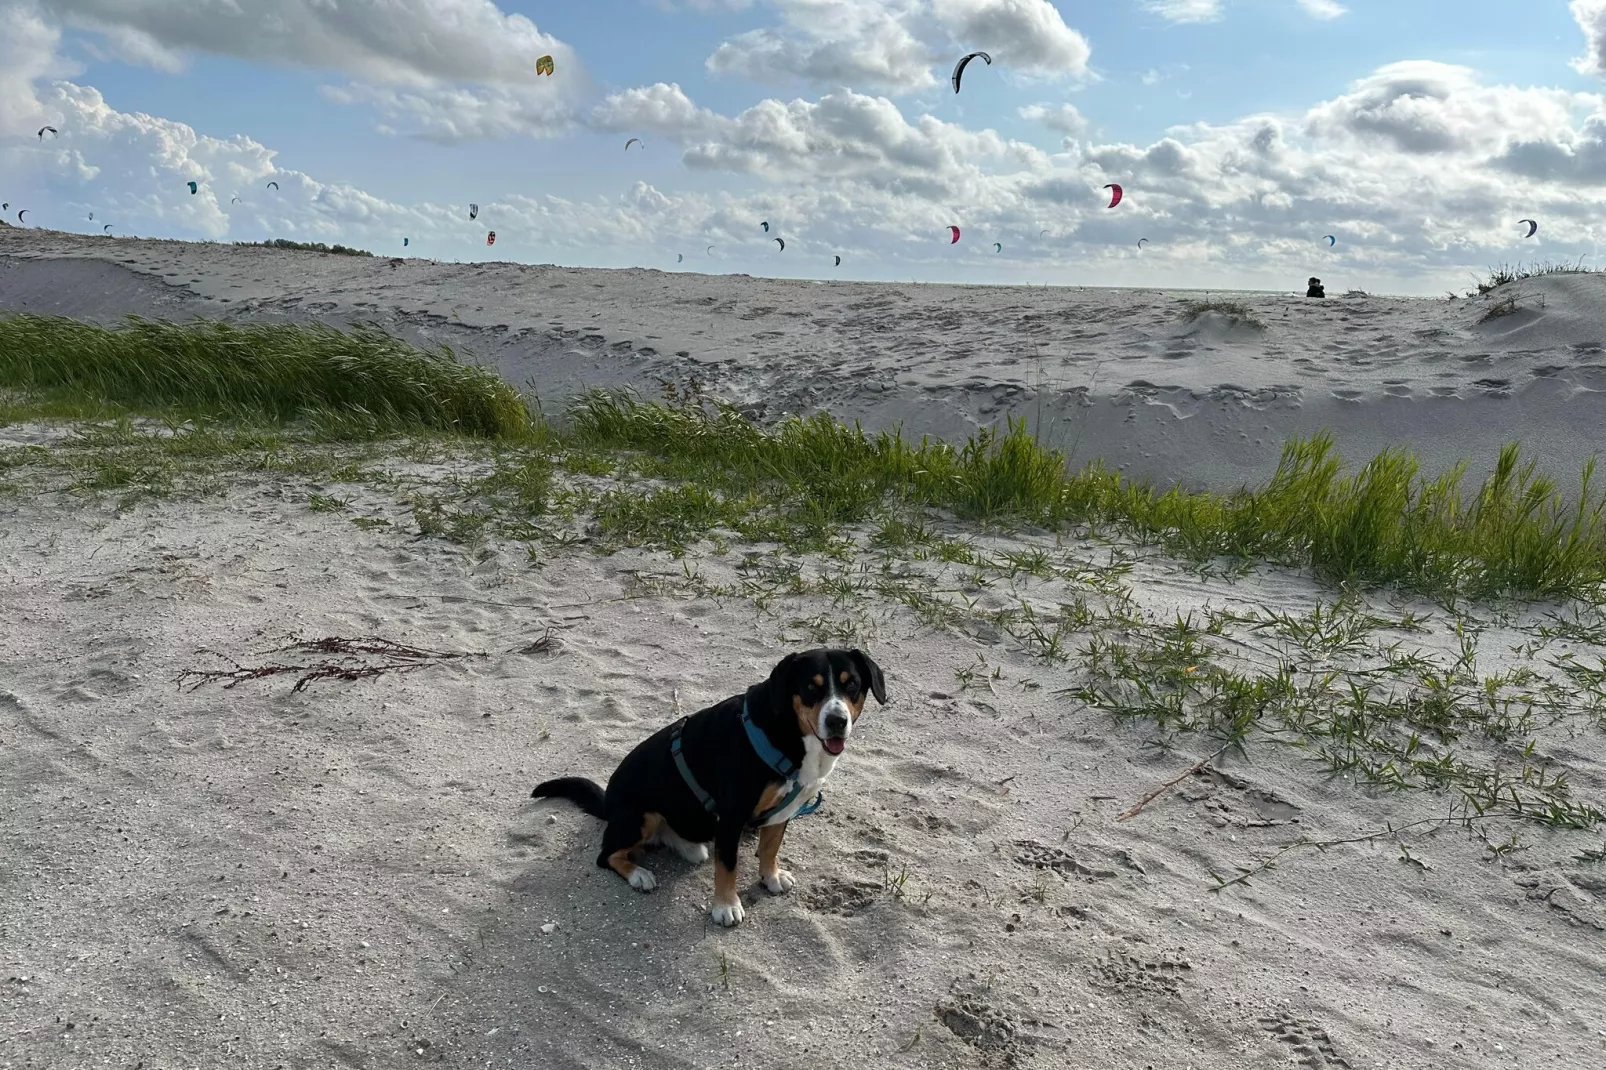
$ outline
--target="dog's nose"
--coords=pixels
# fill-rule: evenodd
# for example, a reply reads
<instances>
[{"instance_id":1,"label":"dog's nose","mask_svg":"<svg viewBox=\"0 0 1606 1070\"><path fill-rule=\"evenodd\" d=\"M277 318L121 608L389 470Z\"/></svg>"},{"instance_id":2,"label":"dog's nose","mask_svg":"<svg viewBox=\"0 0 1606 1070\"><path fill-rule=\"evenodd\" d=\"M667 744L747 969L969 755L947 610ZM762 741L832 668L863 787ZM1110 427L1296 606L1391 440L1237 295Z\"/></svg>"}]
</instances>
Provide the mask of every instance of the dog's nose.
<instances>
[{"instance_id":1,"label":"dog's nose","mask_svg":"<svg viewBox=\"0 0 1606 1070\"><path fill-rule=\"evenodd\" d=\"M837 712L831 712L824 717L824 726L828 735L838 736L846 734L849 722L847 715Z\"/></svg>"}]
</instances>

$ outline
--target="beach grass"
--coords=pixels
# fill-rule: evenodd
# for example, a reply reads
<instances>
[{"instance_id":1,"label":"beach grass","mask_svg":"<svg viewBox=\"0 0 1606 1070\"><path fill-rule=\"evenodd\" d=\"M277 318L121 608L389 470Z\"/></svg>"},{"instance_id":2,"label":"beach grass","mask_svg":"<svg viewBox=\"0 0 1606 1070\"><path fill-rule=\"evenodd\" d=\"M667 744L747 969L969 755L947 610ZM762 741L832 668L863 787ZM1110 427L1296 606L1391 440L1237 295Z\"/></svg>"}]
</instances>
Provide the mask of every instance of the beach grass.
<instances>
[{"instance_id":1,"label":"beach grass","mask_svg":"<svg viewBox=\"0 0 1606 1070\"><path fill-rule=\"evenodd\" d=\"M1182 307L1183 317L1191 322L1208 313L1213 313L1223 316L1233 324L1242 324L1262 330L1265 326L1263 321L1257 317L1246 303L1242 301L1219 299L1187 300Z\"/></svg>"},{"instance_id":2,"label":"beach grass","mask_svg":"<svg viewBox=\"0 0 1606 1070\"><path fill-rule=\"evenodd\" d=\"M319 242L301 242L288 239L279 238L258 242L234 242L236 246L258 247L297 251L317 252L338 255L372 257L373 252L339 244L330 245Z\"/></svg>"},{"instance_id":3,"label":"beach grass","mask_svg":"<svg viewBox=\"0 0 1606 1070\"><path fill-rule=\"evenodd\" d=\"M34 417L99 422L72 443L75 489L133 489L148 497L171 493L186 469L215 475L229 464L363 480L374 453L348 456L319 443L366 442L382 450L474 450L488 473L411 502L419 530L469 543L492 533L526 539L564 519L580 524L599 550L638 545L684 552L699 540L781 544L794 551L849 555L862 528L874 543L964 560L966 545L933 532L933 520L1004 529L1112 530L1197 564L1228 570L1263 562L1306 568L1333 584L1395 586L1445 600L1502 597L1563 598L1594 591L1606 580L1606 503L1587 466L1577 487L1563 487L1507 446L1481 485L1468 484L1464 467L1428 476L1408 452L1389 449L1355 469L1345 464L1328 434L1288 442L1275 475L1263 485L1222 493L1134 481L1097 461L1075 468L1016 421L982 429L961 444L864 430L821 414L762 425L697 389L667 388L661 401L625 391L598 391L576 398L557 425L531 415L533 404L488 371L457 363L448 351L424 352L372 329L138 321L111 330L47 316L0 318L0 422ZM128 415L160 417L166 430L134 427ZM409 437L388 447L376 440L399 433ZM30 451L18 465L40 463Z\"/></svg>"},{"instance_id":4,"label":"beach grass","mask_svg":"<svg viewBox=\"0 0 1606 1070\"><path fill-rule=\"evenodd\" d=\"M1552 275L1583 274L1594 273L1598 268L1584 265L1582 257L1574 261L1538 261L1528 264L1521 263L1503 264L1489 269L1489 274L1486 279L1476 281L1476 293L1481 296L1510 283L1532 278Z\"/></svg>"},{"instance_id":5,"label":"beach grass","mask_svg":"<svg viewBox=\"0 0 1606 1070\"><path fill-rule=\"evenodd\" d=\"M60 415L104 416L116 411L218 415L283 422L315 417L344 424L355 434L426 428L488 438L516 438L529 434L533 423L521 395L492 372L456 361L450 350L424 351L372 328L338 329L322 325L229 324L220 322L174 323L130 318L113 330L61 317L14 315L0 318L0 386L29 394L34 404Z\"/></svg>"},{"instance_id":6,"label":"beach grass","mask_svg":"<svg viewBox=\"0 0 1606 1070\"><path fill-rule=\"evenodd\" d=\"M1423 477L1417 461L1404 450L1388 450L1351 472L1326 434L1287 443L1277 473L1264 486L1223 494L1131 481L1097 461L1071 471L1062 455L1039 444L1021 422L983 430L960 447L926 438L915 444L889 432L871 434L821 415L760 428L727 405L707 401L651 403L617 391L585 396L573 407L569 436L590 446L633 452L639 474L696 488L698 507L679 511L688 536L717 522L731 525L730 513L763 510L807 528L856 521L888 507L900 516L936 509L973 521L1061 528L1070 524L1110 526L1198 561L1222 557L1306 566L1330 581L1397 586L1439 596L1564 596L1593 588L1606 579L1606 501L1593 485L1593 464L1584 471L1577 494L1569 496L1508 445L1481 487L1465 487L1465 465L1434 477Z\"/></svg>"}]
</instances>

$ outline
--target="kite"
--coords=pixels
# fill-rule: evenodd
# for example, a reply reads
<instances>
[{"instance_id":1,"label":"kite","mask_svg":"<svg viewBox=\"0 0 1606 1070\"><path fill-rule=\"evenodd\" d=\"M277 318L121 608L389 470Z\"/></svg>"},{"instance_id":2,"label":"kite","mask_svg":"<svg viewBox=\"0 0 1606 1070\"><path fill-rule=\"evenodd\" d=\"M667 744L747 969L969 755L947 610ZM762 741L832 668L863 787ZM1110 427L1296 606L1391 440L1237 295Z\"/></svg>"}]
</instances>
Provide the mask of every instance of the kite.
<instances>
[{"instance_id":1,"label":"kite","mask_svg":"<svg viewBox=\"0 0 1606 1070\"><path fill-rule=\"evenodd\" d=\"M198 192L198 185L196 181L191 180L186 183L192 196Z\"/></svg>"},{"instance_id":2,"label":"kite","mask_svg":"<svg viewBox=\"0 0 1606 1070\"><path fill-rule=\"evenodd\" d=\"M961 232L960 227L951 224L948 229L951 233L950 244L955 244L960 240Z\"/></svg>"},{"instance_id":3,"label":"kite","mask_svg":"<svg viewBox=\"0 0 1606 1070\"><path fill-rule=\"evenodd\" d=\"M1123 196L1123 189L1119 184L1111 183L1101 188L1113 190L1111 201L1107 207L1112 208L1116 207L1121 201Z\"/></svg>"},{"instance_id":4,"label":"kite","mask_svg":"<svg viewBox=\"0 0 1606 1070\"><path fill-rule=\"evenodd\" d=\"M766 233L770 230L770 223L766 221L761 223L761 226Z\"/></svg>"},{"instance_id":5,"label":"kite","mask_svg":"<svg viewBox=\"0 0 1606 1070\"><path fill-rule=\"evenodd\" d=\"M717 246L711 245L706 247L705 255L711 255L713 250Z\"/></svg>"},{"instance_id":6,"label":"kite","mask_svg":"<svg viewBox=\"0 0 1606 1070\"><path fill-rule=\"evenodd\" d=\"M1330 248L1336 245L1336 236L1331 234L1324 236L1323 240L1327 241Z\"/></svg>"},{"instance_id":7,"label":"kite","mask_svg":"<svg viewBox=\"0 0 1606 1070\"><path fill-rule=\"evenodd\" d=\"M105 224L103 227L103 233L112 229L113 224Z\"/></svg>"},{"instance_id":8,"label":"kite","mask_svg":"<svg viewBox=\"0 0 1606 1070\"><path fill-rule=\"evenodd\" d=\"M962 75L970 62L976 58L982 58L989 66L992 62L989 54L979 51L968 54L959 60L952 74L951 80L955 94L960 92Z\"/></svg>"},{"instance_id":9,"label":"kite","mask_svg":"<svg viewBox=\"0 0 1606 1070\"><path fill-rule=\"evenodd\" d=\"M624 147L626 152L632 144L636 144L640 145L644 148L644 144L639 137L633 137L628 139Z\"/></svg>"},{"instance_id":10,"label":"kite","mask_svg":"<svg viewBox=\"0 0 1606 1070\"><path fill-rule=\"evenodd\" d=\"M266 184L266 188L280 189L280 184L276 181L270 181Z\"/></svg>"},{"instance_id":11,"label":"kite","mask_svg":"<svg viewBox=\"0 0 1606 1070\"><path fill-rule=\"evenodd\" d=\"M1046 229L1040 231L1040 238L1050 232Z\"/></svg>"},{"instance_id":12,"label":"kite","mask_svg":"<svg viewBox=\"0 0 1606 1070\"><path fill-rule=\"evenodd\" d=\"M677 253L677 263L683 262L683 254Z\"/></svg>"},{"instance_id":13,"label":"kite","mask_svg":"<svg viewBox=\"0 0 1606 1070\"><path fill-rule=\"evenodd\" d=\"M94 217L94 213L90 212L88 215L88 220L93 222Z\"/></svg>"},{"instance_id":14,"label":"kite","mask_svg":"<svg viewBox=\"0 0 1606 1070\"><path fill-rule=\"evenodd\" d=\"M995 242L994 245L996 253L1001 253L1002 249L1001 243Z\"/></svg>"},{"instance_id":15,"label":"kite","mask_svg":"<svg viewBox=\"0 0 1606 1070\"><path fill-rule=\"evenodd\" d=\"M23 223L23 216L30 210L24 209L18 211L17 216L19 224Z\"/></svg>"},{"instance_id":16,"label":"kite","mask_svg":"<svg viewBox=\"0 0 1606 1070\"><path fill-rule=\"evenodd\" d=\"M5 211L9 209L9 202L0 202L0 211Z\"/></svg>"},{"instance_id":17,"label":"kite","mask_svg":"<svg viewBox=\"0 0 1606 1070\"><path fill-rule=\"evenodd\" d=\"M494 245L496 240L496 231L490 231L487 236L486 242L487 246Z\"/></svg>"},{"instance_id":18,"label":"kite","mask_svg":"<svg viewBox=\"0 0 1606 1070\"><path fill-rule=\"evenodd\" d=\"M44 134L48 132L55 136L59 136L57 129L51 126L44 126L39 129L38 134L38 138L42 141Z\"/></svg>"},{"instance_id":19,"label":"kite","mask_svg":"<svg viewBox=\"0 0 1606 1070\"><path fill-rule=\"evenodd\" d=\"M834 266L840 266L841 260L840 255L834 255Z\"/></svg>"},{"instance_id":20,"label":"kite","mask_svg":"<svg viewBox=\"0 0 1606 1070\"><path fill-rule=\"evenodd\" d=\"M1149 240L1145 238L1140 238L1137 243L1137 247L1141 250L1142 246Z\"/></svg>"},{"instance_id":21,"label":"kite","mask_svg":"<svg viewBox=\"0 0 1606 1070\"><path fill-rule=\"evenodd\" d=\"M537 75L543 75L552 76L554 72L554 61L552 55L543 55L536 60L535 69Z\"/></svg>"},{"instance_id":22,"label":"kite","mask_svg":"<svg viewBox=\"0 0 1606 1070\"><path fill-rule=\"evenodd\" d=\"M239 198L236 196L231 198L231 205L239 202Z\"/></svg>"},{"instance_id":23,"label":"kite","mask_svg":"<svg viewBox=\"0 0 1606 1070\"><path fill-rule=\"evenodd\" d=\"M469 206L469 216L470 220L476 219L479 212L479 208L478 204L471 203Z\"/></svg>"},{"instance_id":24,"label":"kite","mask_svg":"<svg viewBox=\"0 0 1606 1070\"><path fill-rule=\"evenodd\" d=\"M775 238L774 241L778 243L780 247L780 251L784 253L785 245L784 239L779 238Z\"/></svg>"},{"instance_id":25,"label":"kite","mask_svg":"<svg viewBox=\"0 0 1606 1070\"><path fill-rule=\"evenodd\" d=\"M405 248L409 245L410 239L405 236L403 242Z\"/></svg>"},{"instance_id":26,"label":"kite","mask_svg":"<svg viewBox=\"0 0 1606 1070\"><path fill-rule=\"evenodd\" d=\"M1528 230L1523 236L1524 238L1531 237L1535 234L1538 228L1538 224L1536 220L1530 219L1521 219L1518 224L1528 224Z\"/></svg>"}]
</instances>

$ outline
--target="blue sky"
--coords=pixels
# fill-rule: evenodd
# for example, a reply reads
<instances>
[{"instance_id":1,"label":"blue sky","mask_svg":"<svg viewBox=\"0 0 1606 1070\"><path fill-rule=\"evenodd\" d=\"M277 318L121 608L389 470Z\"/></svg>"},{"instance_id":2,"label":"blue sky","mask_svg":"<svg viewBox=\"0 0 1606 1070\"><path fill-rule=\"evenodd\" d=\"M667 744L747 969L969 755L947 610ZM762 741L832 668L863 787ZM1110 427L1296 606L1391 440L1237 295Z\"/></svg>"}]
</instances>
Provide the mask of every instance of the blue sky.
<instances>
[{"instance_id":1,"label":"blue sky","mask_svg":"<svg viewBox=\"0 0 1606 1070\"><path fill-rule=\"evenodd\" d=\"M1378 288L1442 293L1444 280L1504 259L1593 256L1606 177L1601 62L1606 52L1606 0L1531 5L1518 15L1491 0L1121 0L1076 5L1040 0L597 0L545 4L486 0L237 0L237 10L191 0L0 0L0 180L6 200L31 203L30 223L89 231L88 210L134 234L225 239L283 236L354 244L422 255L674 268L677 252L703 270L806 276L1122 284L1288 286L1302 277L1321 232L1344 236L1327 261ZM954 58L973 47L992 51L994 66L973 65L957 98L945 83ZM785 258L752 232L770 214L791 238ZM1128 202L1113 213L1101 207L1103 182L1122 181ZM1520 216L1542 218L1541 234L1525 245L1512 239ZM545 50L559 58L556 78L536 79L532 59ZM939 236L949 221L964 227L962 246L949 250ZM477 200L483 217L471 225L456 209ZM64 132L42 144L33 132L48 121ZM204 187L196 199L174 194L191 177ZM279 179L284 196L268 202L260 186ZM619 149L631 133L646 139L647 151ZM482 245L486 225L499 229L494 254ZM819 269L830 255L845 255L840 273Z\"/></svg>"}]
</instances>

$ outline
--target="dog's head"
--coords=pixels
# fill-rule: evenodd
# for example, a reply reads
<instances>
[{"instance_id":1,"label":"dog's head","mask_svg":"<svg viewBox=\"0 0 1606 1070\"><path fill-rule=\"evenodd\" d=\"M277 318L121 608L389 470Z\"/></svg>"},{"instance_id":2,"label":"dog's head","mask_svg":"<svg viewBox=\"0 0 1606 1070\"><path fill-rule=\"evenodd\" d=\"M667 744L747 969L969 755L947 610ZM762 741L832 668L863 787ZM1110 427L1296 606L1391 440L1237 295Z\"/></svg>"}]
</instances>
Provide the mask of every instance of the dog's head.
<instances>
[{"instance_id":1,"label":"dog's head","mask_svg":"<svg viewBox=\"0 0 1606 1070\"><path fill-rule=\"evenodd\" d=\"M879 705L887 702L882 670L869 655L860 650L821 648L788 655L774 669L770 678L771 687L779 702L790 705L799 732L805 743L812 737L832 756L840 755L863 709L867 695L874 695Z\"/></svg>"}]
</instances>

